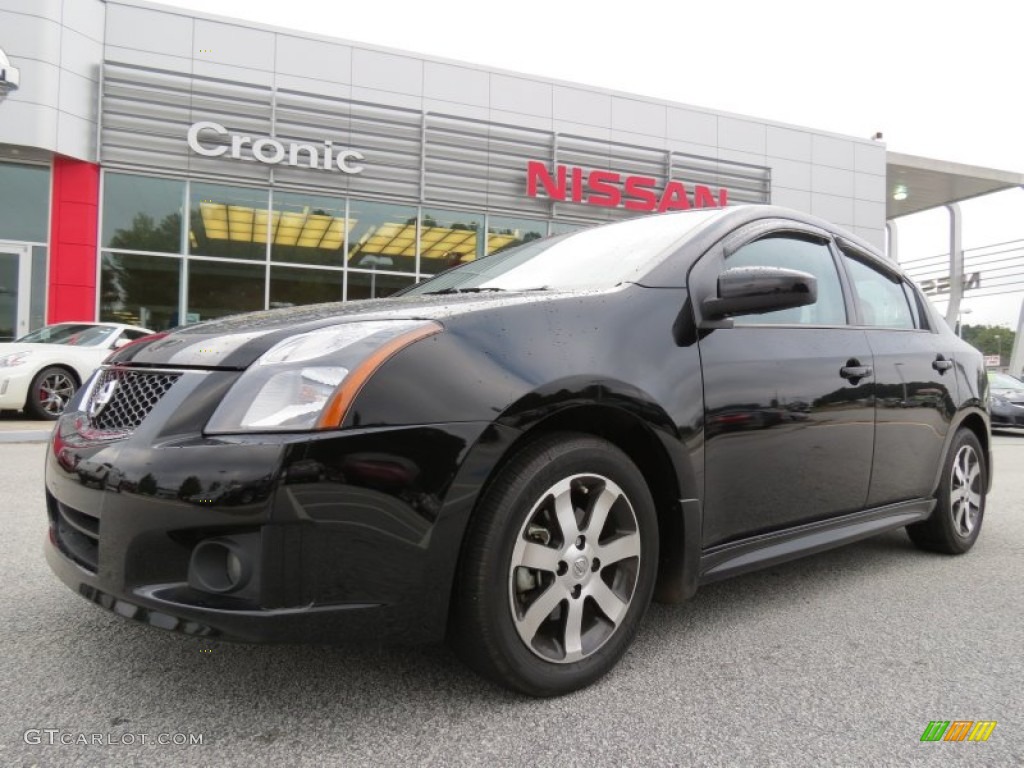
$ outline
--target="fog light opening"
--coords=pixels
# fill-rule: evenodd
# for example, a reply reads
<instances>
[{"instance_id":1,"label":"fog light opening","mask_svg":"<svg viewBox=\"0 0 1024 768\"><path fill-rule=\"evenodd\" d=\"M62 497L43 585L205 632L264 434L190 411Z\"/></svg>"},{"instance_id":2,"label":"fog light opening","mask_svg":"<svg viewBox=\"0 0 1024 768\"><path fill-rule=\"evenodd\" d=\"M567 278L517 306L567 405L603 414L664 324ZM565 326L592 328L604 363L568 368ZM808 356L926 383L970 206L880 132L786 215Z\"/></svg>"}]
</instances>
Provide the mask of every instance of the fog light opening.
<instances>
[{"instance_id":1,"label":"fog light opening","mask_svg":"<svg viewBox=\"0 0 1024 768\"><path fill-rule=\"evenodd\" d=\"M214 593L222 594L234 592L244 588L249 583L251 568L244 552L231 541L214 539L200 542L193 550L190 565L190 581L203 590Z\"/></svg>"}]
</instances>

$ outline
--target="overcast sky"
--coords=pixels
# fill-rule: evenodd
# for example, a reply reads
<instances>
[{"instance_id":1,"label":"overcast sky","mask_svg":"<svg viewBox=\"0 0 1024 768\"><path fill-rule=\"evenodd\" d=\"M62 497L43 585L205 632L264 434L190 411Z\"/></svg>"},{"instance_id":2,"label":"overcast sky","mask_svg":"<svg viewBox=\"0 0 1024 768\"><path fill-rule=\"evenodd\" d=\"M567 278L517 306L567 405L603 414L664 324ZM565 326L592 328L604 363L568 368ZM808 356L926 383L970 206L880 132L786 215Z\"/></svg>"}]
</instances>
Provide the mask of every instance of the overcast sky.
<instances>
[{"instance_id":1,"label":"overcast sky","mask_svg":"<svg viewBox=\"0 0 1024 768\"><path fill-rule=\"evenodd\" d=\"M163 0L168 5L477 64L601 87L860 137L882 132L889 150L1024 173L1024 108L1019 81L1024 4L1016 0L982 0L953 4L907 0L880 2L873 0L765 0L606 2L563 0L492 2L384 0L379 2L332 2L328 0ZM965 248L1024 237L1024 193L1017 189L971 205L964 213ZM900 227L900 259L930 255L946 249L945 213L904 218ZM973 310L968 322L997 322L1016 325L1022 295L966 302Z\"/></svg>"}]
</instances>

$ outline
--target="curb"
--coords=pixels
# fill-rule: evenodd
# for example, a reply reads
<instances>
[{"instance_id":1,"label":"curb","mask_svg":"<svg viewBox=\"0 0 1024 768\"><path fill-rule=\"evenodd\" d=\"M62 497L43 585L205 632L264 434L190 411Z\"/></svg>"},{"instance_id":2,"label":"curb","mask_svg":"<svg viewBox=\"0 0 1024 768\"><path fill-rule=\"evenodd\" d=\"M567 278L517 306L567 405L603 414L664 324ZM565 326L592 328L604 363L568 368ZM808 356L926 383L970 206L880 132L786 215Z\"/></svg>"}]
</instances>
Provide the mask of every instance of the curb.
<instances>
[{"instance_id":1,"label":"curb","mask_svg":"<svg viewBox=\"0 0 1024 768\"><path fill-rule=\"evenodd\" d=\"M51 430L24 430L20 431L0 431L0 443L27 443L46 442L49 438L51 434Z\"/></svg>"}]
</instances>

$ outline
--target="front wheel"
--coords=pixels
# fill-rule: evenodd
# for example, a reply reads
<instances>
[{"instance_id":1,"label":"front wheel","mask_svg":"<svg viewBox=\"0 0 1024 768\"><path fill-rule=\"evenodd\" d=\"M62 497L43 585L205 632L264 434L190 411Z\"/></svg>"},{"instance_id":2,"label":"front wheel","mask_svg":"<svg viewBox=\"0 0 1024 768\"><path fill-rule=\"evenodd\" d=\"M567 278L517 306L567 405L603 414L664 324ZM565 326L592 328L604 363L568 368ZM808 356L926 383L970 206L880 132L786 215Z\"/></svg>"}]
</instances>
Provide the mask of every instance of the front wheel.
<instances>
[{"instance_id":1,"label":"front wheel","mask_svg":"<svg viewBox=\"0 0 1024 768\"><path fill-rule=\"evenodd\" d=\"M608 442L588 436L564 433L547 436L521 450L498 474L483 497L468 532L460 566L450 641L468 665L487 677L520 692L538 696L560 695L589 685L613 667L631 643L651 599L658 562L657 521L653 501L641 473L625 454Z\"/></svg>"},{"instance_id":2,"label":"front wheel","mask_svg":"<svg viewBox=\"0 0 1024 768\"><path fill-rule=\"evenodd\" d=\"M923 549L949 554L961 554L967 552L974 544L980 532L985 506L988 477L984 454L977 436L970 430L962 428L955 435L946 458L936 498L936 505L932 514L927 520L907 526L907 532L914 544Z\"/></svg>"},{"instance_id":3,"label":"front wheel","mask_svg":"<svg viewBox=\"0 0 1024 768\"><path fill-rule=\"evenodd\" d=\"M49 420L54 420L59 417L76 392L78 385L74 378L64 367L48 367L39 372L32 380L26 404L26 410L29 415L35 418Z\"/></svg>"}]
</instances>

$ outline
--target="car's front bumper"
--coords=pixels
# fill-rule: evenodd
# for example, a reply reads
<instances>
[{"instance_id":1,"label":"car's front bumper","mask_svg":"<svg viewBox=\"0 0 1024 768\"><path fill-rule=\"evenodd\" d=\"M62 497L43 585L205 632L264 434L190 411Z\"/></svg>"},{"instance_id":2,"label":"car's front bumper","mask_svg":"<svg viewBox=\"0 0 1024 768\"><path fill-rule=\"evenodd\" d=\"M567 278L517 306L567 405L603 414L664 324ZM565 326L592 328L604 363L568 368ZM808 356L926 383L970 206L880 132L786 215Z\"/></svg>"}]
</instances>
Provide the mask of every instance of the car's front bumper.
<instances>
[{"instance_id":1,"label":"car's front bumper","mask_svg":"<svg viewBox=\"0 0 1024 768\"><path fill-rule=\"evenodd\" d=\"M451 584L465 523L497 449L513 438L515 433L477 422L301 434L205 437L200 434L169 434L148 419L133 435L122 439L99 439L82 429L82 414L75 410L60 418L47 454L46 489L49 523L47 558L52 569L73 591L115 612L166 629L237 640L331 642L357 638L433 640L443 636ZM190 562L196 544L212 539L245 541L252 572L243 589L227 594L212 594L197 587ZM190 384L170 393L151 415L155 423L189 406ZM477 442L490 446L476 459L466 459Z\"/></svg>"},{"instance_id":2,"label":"car's front bumper","mask_svg":"<svg viewBox=\"0 0 1024 768\"><path fill-rule=\"evenodd\" d=\"M1024 405L1010 404L1000 404L991 406L990 412L991 428L1020 427L1024 428Z\"/></svg>"}]
</instances>

